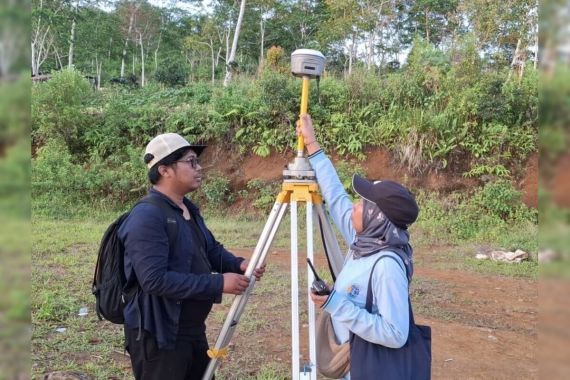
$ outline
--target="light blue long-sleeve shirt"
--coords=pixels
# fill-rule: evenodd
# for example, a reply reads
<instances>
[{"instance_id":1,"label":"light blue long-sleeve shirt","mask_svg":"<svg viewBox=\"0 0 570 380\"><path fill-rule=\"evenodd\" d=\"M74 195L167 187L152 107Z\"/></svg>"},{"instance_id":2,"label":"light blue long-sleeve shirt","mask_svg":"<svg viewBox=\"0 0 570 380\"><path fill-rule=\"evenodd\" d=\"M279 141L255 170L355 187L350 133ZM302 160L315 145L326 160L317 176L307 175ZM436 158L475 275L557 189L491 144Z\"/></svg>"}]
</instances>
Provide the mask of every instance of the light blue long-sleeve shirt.
<instances>
[{"instance_id":1,"label":"light blue long-sleeve shirt","mask_svg":"<svg viewBox=\"0 0 570 380\"><path fill-rule=\"evenodd\" d=\"M401 348L407 340L409 329L408 282L403 263L396 253L384 250L383 255L390 255L398 260L384 259L377 264L372 277L373 296L372 313L368 313L365 308L368 283L372 266L380 256L377 254L361 258L355 260L350 253L346 258L344 265L335 282L333 291L323 308L331 314L336 336L339 342L347 342L350 331L370 342L393 348ZM332 218L348 245L353 242L356 234L351 220L352 202L339 179L337 173L328 157L321 151L309 157L311 165L315 171L319 186ZM351 362L356 364L356 359Z\"/></svg>"}]
</instances>

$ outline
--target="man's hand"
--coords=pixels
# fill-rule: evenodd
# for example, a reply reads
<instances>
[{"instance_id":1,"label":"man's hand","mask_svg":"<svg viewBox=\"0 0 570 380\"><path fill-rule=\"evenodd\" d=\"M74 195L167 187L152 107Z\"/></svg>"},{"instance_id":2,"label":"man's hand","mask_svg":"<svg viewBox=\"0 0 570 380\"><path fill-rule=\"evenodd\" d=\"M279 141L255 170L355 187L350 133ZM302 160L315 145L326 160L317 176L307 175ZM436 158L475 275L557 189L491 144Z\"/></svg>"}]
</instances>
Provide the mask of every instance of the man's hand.
<instances>
[{"instance_id":1,"label":"man's hand","mask_svg":"<svg viewBox=\"0 0 570 380\"><path fill-rule=\"evenodd\" d=\"M265 272L266 264L264 263L261 267L254 270L253 275L255 276L256 280L256 281L260 281L261 277L263 276ZM246 271L249 264L249 260L245 260L241 262L240 267L240 271L245 272Z\"/></svg>"},{"instance_id":2,"label":"man's hand","mask_svg":"<svg viewBox=\"0 0 570 380\"><path fill-rule=\"evenodd\" d=\"M223 293L231 294L240 295L246 290L249 284L249 278L243 275L235 273L223 273Z\"/></svg>"}]
</instances>

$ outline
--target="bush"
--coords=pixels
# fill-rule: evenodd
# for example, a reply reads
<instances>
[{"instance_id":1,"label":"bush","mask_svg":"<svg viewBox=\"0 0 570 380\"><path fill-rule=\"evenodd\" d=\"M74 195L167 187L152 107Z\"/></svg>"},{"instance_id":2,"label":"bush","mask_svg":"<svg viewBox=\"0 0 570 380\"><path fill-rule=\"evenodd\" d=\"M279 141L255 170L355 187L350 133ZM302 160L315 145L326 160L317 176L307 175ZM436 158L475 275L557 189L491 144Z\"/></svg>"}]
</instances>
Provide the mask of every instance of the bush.
<instances>
[{"instance_id":1,"label":"bush","mask_svg":"<svg viewBox=\"0 0 570 380\"><path fill-rule=\"evenodd\" d=\"M46 215L57 214L64 211L74 203L80 204L85 196L85 189L81 184L83 178L85 173L80 166L72 162L73 158L66 146L61 140L56 139L52 139L38 150L36 158L32 160L32 203L34 213L38 213Z\"/></svg>"},{"instance_id":2,"label":"bush","mask_svg":"<svg viewBox=\"0 0 570 380\"><path fill-rule=\"evenodd\" d=\"M248 198L253 198L252 206L257 209L265 213L269 212L274 204L279 190L280 183L274 181L270 181L259 179L253 179L248 182L246 186L248 190Z\"/></svg>"},{"instance_id":3,"label":"bush","mask_svg":"<svg viewBox=\"0 0 570 380\"><path fill-rule=\"evenodd\" d=\"M220 173L215 172L211 172L203 183L200 189L200 193L204 196L208 204L208 209L220 211L222 206L233 203L233 197L231 192L230 181Z\"/></svg>"},{"instance_id":4,"label":"bush","mask_svg":"<svg viewBox=\"0 0 570 380\"><path fill-rule=\"evenodd\" d=\"M472 200L476 207L481 210L485 210L491 215L499 218L505 221L521 219L522 220L528 220L534 222L538 222L535 213L523 204L521 198L521 193L513 187L510 181L502 179L487 184L475 193Z\"/></svg>"},{"instance_id":5,"label":"bush","mask_svg":"<svg viewBox=\"0 0 570 380\"><path fill-rule=\"evenodd\" d=\"M415 228L420 228L431 239L430 244L472 242L482 244L486 246L493 245L498 248L511 250L518 249L536 253L538 249L537 234L538 215L536 210L528 208L520 202L520 195L508 181L501 180L476 190L472 196L456 192L448 195L420 191L415 197L421 210Z\"/></svg>"},{"instance_id":6,"label":"bush","mask_svg":"<svg viewBox=\"0 0 570 380\"><path fill-rule=\"evenodd\" d=\"M507 70L491 70L473 54L473 42L468 35L452 52L446 53L420 39L415 41L407 64L399 70L382 74L357 68L345 81L328 75L322 78L319 93L315 81L311 83L309 106L319 140L325 149L350 158L363 158L365 148L372 145L391 149L411 170L444 169L452 162L453 168L473 177L511 178L511 171L537 149L537 72L528 66L522 79L510 78ZM167 88L154 82L143 88L108 87L95 95L78 71L60 70L49 82L33 86L33 144L36 149L53 140L58 142L47 150L62 151L63 167L77 172L75 191L87 193L109 206L112 199L122 202L132 200L145 185L144 170L135 174L125 171L140 166L140 152L152 137L164 132L179 132L193 142L212 141L237 147L241 153L252 152L261 156L294 147L296 141L295 126L299 111L301 81L286 73L266 67L256 78L239 76L226 88L208 83L193 83L187 87ZM568 141L562 127L550 129L543 142L560 152ZM168 74L176 71L181 65L164 63L157 75L164 75L161 83L169 83ZM285 57L274 49L269 61L280 63ZM39 160L36 170L47 170L46 164ZM54 168L54 185L61 179Z\"/></svg>"},{"instance_id":7,"label":"bush","mask_svg":"<svg viewBox=\"0 0 570 380\"><path fill-rule=\"evenodd\" d=\"M355 173L362 176L367 176L362 166L357 163L352 162L348 161L340 161L335 163L335 167L340 180L344 187L344 188L352 198L357 197L352 188L352 178Z\"/></svg>"},{"instance_id":8,"label":"bush","mask_svg":"<svg viewBox=\"0 0 570 380\"><path fill-rule=\"evenodd\" d=\"M6 149L5 156L0 158L0 212L5 218L12 219L12 217L25 220L29 220L30 212L30 160L29 139L20 138L16 144Z\"/></svg>"},{"instance_id":9,"label":"bush","mask_svg":"<svg viewBox=\"0 0 570 380\"><path fill-rule=\"evenodd\" d=\"M91 207L96 207L101 210L110 210L123 209L125 205L139 198L145 194L147 186L146 169L142 160L140 150L129 146L126 150L126 154L118 154L105 158L94 156L84 164L73 163L73 158L65 144L57 140L51 140L38 150L36 158L32 160L32 203L34 213L43 215L67 217L82 214L89 211Z\"/></svg>"},{"instance_id":10,"label":"bush","mask_svg":"<svg viewBox=\"0 0 570 380\"><path fill-rule=\"evenodd\" d=\"M84 112L84 107L95 98L91 85L79 72L72 68L56 72L48 82L37 84L32 87L32 129L33 145L40 146L51 139L60 139L65 142L71 154L83 154L85 148L82 144L82 138L85 132L91 124L90 116Z\"/></svg>"},{"instance_id":11,"label":"bush","mask_svg":"<svg viewBox=\"0 0 570 380\"><path fill-rule=\"evenodd\" d=\"M155 78L158 82L172 87L177 86L183 86L186 84L188 73L188 71L185 63L177 60L166 60L161 63L158 67L155 73Z\"/></svg>"}]
</instances>

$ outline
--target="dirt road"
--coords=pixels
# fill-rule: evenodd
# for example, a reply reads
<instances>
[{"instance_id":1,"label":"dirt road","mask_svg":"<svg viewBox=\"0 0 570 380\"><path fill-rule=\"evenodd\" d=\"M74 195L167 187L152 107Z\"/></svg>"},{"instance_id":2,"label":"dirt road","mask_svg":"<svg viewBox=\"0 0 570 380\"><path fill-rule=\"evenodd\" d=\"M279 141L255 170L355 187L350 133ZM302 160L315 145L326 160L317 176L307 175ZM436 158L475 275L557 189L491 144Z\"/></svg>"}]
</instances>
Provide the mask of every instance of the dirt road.
<instances>
[{"instance_id":1,"label":"dirt road","mask_svg":"<svg viewBox=\"0 0 570 380\"><path fill-rule=\"evenodd\" d=\"M442 267L438 248L416 252L417 265L412 290L414 307L418 323L431 325L433 333L433 379L538 379L537 353L538 291L536 281L468 271ZM257 285L246 312L248 321L240 322L231 346L236 352L220 369L226 374L244 371L252 375L264 362L275 361L287 367L290 363L289 260L289 251L277 250L270 253L266 279ZM222 324L229 302L214 309L216 323ZM211 324L210 340L216 339L219 326ZM317 266L326 266L323 254L317 254ZM248 256L250 252L243 250L235 250L239 255ZM302 328L302 334L306 334L306 323ZM307 352L304 345L301 352Z\"/></svg>"}]
</instances>

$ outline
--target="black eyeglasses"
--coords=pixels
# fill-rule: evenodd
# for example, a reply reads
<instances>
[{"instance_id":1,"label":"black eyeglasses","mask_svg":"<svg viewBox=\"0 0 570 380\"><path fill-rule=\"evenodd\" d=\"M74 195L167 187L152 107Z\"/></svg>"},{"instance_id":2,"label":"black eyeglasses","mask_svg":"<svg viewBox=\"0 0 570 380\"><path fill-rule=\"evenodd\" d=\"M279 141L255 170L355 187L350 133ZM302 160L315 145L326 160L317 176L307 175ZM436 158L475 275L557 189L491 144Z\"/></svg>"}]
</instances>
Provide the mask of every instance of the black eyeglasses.
<instances>
[{"instance_id":1,"label":"black eyeglasses","mask_svg":"<svg viewBox=\"0 0 570 380\"><path fill-rule=\"evenodd\" d=\"M200 166L200 161L198 157L194 156L188 158L176 161L176 163L180 163L179 162L183 163L190 164L193 169L196 169L199 164Z\"/></svg>"}]
</instances>

